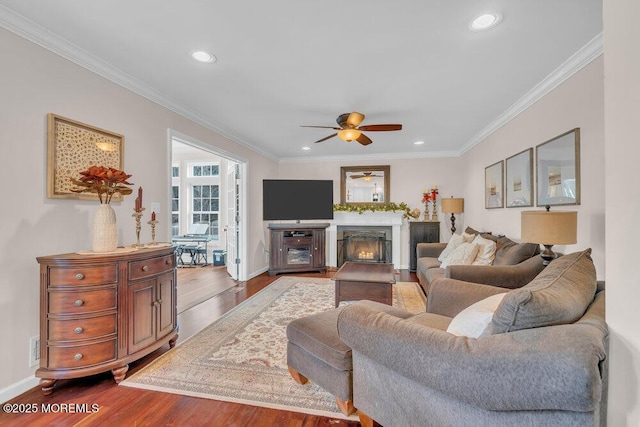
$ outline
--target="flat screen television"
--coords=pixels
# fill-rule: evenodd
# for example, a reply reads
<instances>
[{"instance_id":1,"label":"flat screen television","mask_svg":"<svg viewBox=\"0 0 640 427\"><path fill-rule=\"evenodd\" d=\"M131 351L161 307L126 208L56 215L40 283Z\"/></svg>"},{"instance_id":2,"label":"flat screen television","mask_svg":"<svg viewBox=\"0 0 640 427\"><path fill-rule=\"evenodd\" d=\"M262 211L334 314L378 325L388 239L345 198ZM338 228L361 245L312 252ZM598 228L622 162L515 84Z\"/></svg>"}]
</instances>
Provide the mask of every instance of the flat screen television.
<instances>
[{"instance_id":1,"label":"flat screen television","mask_svg":"<svg viewBox=\"0 0 640 427\"><path fill-rule=\"evenodd\" d=\"M263 220L322 220L333 219L333 180L275 180L265 179L263 183Z\"/></svg>"}]
</instances>

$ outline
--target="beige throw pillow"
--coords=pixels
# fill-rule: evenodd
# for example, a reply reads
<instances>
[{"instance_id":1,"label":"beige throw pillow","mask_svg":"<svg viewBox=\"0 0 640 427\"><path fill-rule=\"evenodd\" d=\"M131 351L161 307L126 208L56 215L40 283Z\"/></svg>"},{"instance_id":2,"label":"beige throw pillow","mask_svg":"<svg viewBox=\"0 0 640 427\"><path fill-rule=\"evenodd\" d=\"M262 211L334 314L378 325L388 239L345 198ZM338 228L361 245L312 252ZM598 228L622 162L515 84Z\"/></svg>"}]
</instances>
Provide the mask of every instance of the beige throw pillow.
<instances>
[{"instance_id":1,"label":"beige throw pillow","mask_svg":"<svg viewBox=\"0 0 640 427\"><path fill-rule=\"evenodd\" d=\"M444 269L449 265L470 265L476 257L478 250L478 245L466 242L461 244L448 256L443 260L440 267Z\"/></svg>"},{"instance_id":2,"label":"beige throw pillow","mask_svg":"<svg viewBox=\"0 0 640 427\"><path fill-rule=\"evenodd\" d=\"M495 258L496 250L496 242L485 238L478 234L471 243L478 245L478 253L476 257L472 263L474 265L492 265Z\"/></svg>"},{"instance_id":3,"label":"beige throw pillow","mask_svg":"<svg viewBox=\"0 0 640 427\"><path fill-rule=\"evenodd\" d=\"M458 336L464 336L472 338L478 338L483 332L492 320L493 314L504 297L507 293L500 293L481 300L463 310L454 317L448 327L446 331Z\"/></svg>"},{"instance_id":4,"label":"beige throw pillow","mask_svg":"<svg viewBox=\"0 0 640 427\"><path fill-rule=\"evenodd\" d=\"M438 258L439 261L443 262L460 244L464 243L464 240L462 236L457 234L453 234L450 239L447 245Z\"/></svg>"}]
</instances>

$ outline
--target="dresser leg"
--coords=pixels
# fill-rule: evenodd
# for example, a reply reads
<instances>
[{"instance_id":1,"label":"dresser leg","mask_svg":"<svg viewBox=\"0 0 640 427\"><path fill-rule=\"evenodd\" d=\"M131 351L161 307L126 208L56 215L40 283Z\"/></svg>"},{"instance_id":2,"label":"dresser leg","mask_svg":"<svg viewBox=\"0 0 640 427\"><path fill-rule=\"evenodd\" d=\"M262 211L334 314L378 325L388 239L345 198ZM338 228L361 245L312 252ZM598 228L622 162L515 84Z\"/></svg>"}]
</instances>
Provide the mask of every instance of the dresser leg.
<instances>
[{"instance_id":1,"label":"dresser leg","mask_svg":"<svg viewBox=\"0 0 640 427\"><path fill-rule=\"evenodd\" d=\"M55 384L57 380L55 379L47 379L43 378L39 381L43 394L46 396L52 394L54 387Z\"/></svg>"},{"instance_id":2,"label":"dresser leg","mask_svg":"<svg viewBox=\"0 0 640 427\"><path fill-rule=\"evenodd\" d=\"M125 377L128 370L128 365L123 366L125 367L116 368L111 370L112 373L114 377L114 379L117 384L121 382Z\"/></svg>"},{"instance_id":3,"label":"dresser leg","mask_svg":"<svg viewBox=\"0 0 640 427\"><path fill-rule=\"evenodd\" d=\"M176 343L178 338L178 334L176 334L169 342L169 344L170 348L174 348L174 347Z\"/></svg>"}]
</instances>

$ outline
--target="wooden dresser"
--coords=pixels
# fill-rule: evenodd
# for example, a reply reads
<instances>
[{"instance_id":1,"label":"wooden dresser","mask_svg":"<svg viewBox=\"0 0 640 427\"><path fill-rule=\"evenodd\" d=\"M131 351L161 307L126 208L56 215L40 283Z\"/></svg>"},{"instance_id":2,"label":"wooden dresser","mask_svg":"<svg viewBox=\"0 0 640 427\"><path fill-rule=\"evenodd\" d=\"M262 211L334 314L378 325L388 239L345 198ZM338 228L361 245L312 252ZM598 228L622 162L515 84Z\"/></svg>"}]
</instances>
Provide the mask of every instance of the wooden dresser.
<instances>
[{"instance_id":1,"label":"wooden dresser","mask_svg":"<svg viewBox=\"0 0 640 427\"><path fill-rule=\"evenodd\" d=\"M38 257L37 261L40 265L40 367L36 372L45 395L52 393L56 380L88 376L110 370L117 384L124 379L130 362L137 360L167 343L173 348L178 337L176 301L176 282L175 255L173 246L154 249L142 249L128 253L109 255L92 255L66 254Z\"/></svg>"}]
</instances>

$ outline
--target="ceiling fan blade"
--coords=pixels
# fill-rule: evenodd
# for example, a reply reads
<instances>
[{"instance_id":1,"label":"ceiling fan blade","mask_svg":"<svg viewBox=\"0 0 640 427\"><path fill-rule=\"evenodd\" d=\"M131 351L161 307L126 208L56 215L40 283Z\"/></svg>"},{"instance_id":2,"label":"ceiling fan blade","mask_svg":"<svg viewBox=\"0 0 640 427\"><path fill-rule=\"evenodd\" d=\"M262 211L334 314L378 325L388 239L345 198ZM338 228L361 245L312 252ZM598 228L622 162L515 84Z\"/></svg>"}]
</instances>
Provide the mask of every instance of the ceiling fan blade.
<instances>
[{"instance_id":1,"label":"ceiling fan blade","mask_svg":"<svg viewBox=\"0 0 640 427\"><path fill-rule=\"evenodd\" d=\"M306 125L302 125L299 127L317 128L324 128L329 129L340 130L341 128L329 126L322 126Z\"/></svg>"},{"instance_id":2,"label":"ceiling fan blade","mask_svg":"<svg viewBox=\"0 0 640 427\"><path fill-rule=\"evenodd\" d=\"M358 129L362 131L395 131L402 130L402 125L400 124L375 124L373 125L368 125L360 126Z\"/></svg>"},{"instance_id":3,"label":"ceiling fan blade","mask_svg":"<svg viewBox=\"0 0 640 427\"><path fill-rule=\"evenodd\" d=\"M335 133L333 134L328 136L317 141L315 141L315 143L319 143L334 137L337 136L337 133Z\"/></svg>"},{"instance_id":4,"label":"ceiling fan blade","mask_svg":"<svg viewBox=\"0 0 640 427\"><path fill-rule=\"evenodd\" d=\"M351 175L350 178L355 179L359 179L365 177L365 175Z\"/></svg>"},{"instance_id":5,"label":"ceiling fan blade","mask_svg":"<svg viewBox=\"0 0 640 427\"><path fill-rule=\"evenodd\" d=\"M365 135L363 134L361 134L357 139L357 141L361 144L365 146L371 144L372 142L372 140Z\"/></svg>"},{"instance_id":6,"label":"ceiling fan blade","mask_svg":"<svg viewBox=\"0 0 640 427\"><path fill-rule=\"evenodd\" d=\"M346 121L347 125L348 125L352 127L356 127L363 121L365 117L363 114L357 112L353 112L351 113L350 113Z\"/></svg>"}]
</instances>

